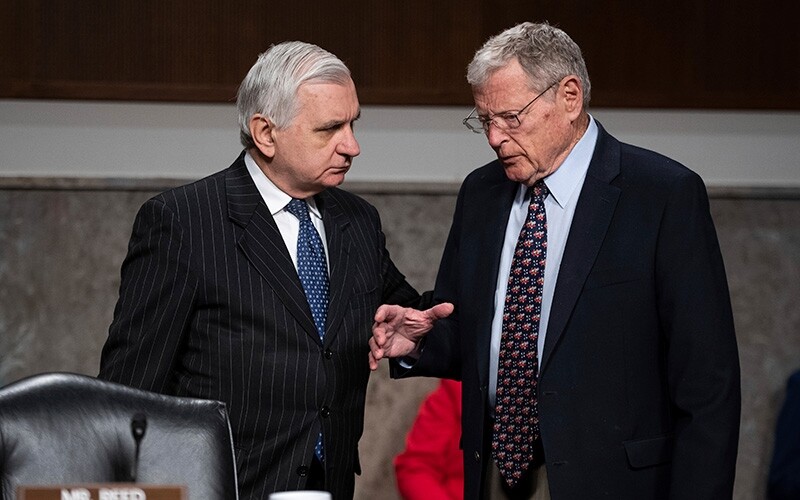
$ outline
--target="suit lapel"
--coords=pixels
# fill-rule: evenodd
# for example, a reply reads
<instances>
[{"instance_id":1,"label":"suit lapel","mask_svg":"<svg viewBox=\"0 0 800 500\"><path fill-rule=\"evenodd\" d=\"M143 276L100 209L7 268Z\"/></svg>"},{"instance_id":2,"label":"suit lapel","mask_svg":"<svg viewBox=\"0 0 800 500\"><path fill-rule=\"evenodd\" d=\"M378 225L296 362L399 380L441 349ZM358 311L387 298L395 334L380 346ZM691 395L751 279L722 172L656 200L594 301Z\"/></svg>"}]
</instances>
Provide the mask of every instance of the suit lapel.
<instances>
[{"instance_id":1,"label":"suit lapel","mask_svg":"<svg viewBox=\"0 0 800 500\"><path fill-rule=\"evenodd\" d=\"M481 223L474 219L475 223L463 229L471 233L476 228L486 228L486 233L477 235L473 251L486 252L487 256L478 258L478 262L489 264L478 266L475 270L475 283L471 288L474 292L483 294L476 303L482 308L485 303L486 310L493 311L501 254L509 215L519 184L508 180L502 167L498 165L498 168L492 173L500 175L489 180L490 183L485 191L486 199L476 205L479 209L475 217L484 217L485 221ZM488 353L491 348L491 315L481 314L477 319L483 323L478 326L477 353ZM479 356L479 378L481 386L487 385L489 378L489 356Z\"/></svg>"},{"instance_id":2,"label":"suit lapel","mask_svg":"<svg viewBox=\"0 0 800 500\"><path fill-rule=\"evenodd\" d=\"M285 307L306 332L319 342L319 338L303 288L282 237L273 218L248 172L242 154L226 174L226 190L230 220L243 229L237 236L237 245L248 260L264 279L267 284L276 294Z\"/></svg>"},{"instance_id":3,"label":"suit lapel","mask_svg":"<svg viewBox=\"0 0 800 500\"><path fill-rule=\"evenodd\" d=\"M609 184L618 174L620 158L619 143L612 137L597 123L599 131L597 144L580 195L569 233L554 293L540 369L540 373L544 371L562 335L588 275L593 265L613 216L620 193L620 189Z\"/></svg>"},{"instance_id":4,"label":"suit lapel","mask_svg":"<svg viewBox=\"0 0 800 500\"><path fill-rule=\"evenodd\" d=\"M352 239L346 237L346 232L351 220L329 192L321 192L315 199L322 214L324 223L327 242L329 263L329 301L324 342L328 346L339 330L339 326L349 305L349 296L352 289L352 263L350 257L351 253Z\"/></svg>"}]
</instances>

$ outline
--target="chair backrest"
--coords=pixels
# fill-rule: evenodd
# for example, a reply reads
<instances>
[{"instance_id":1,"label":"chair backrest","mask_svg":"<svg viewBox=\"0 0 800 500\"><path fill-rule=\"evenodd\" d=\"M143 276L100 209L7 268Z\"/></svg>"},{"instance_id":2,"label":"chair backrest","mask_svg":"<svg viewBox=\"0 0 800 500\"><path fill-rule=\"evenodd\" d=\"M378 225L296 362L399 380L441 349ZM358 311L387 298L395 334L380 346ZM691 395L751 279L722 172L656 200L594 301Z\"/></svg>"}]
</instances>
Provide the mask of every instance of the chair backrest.
<instances>
[{"instance_id":1,"label":"chair backrest","mask_svg":"<svg viewBox=\"0 0 800 500\"><path fill-rule=\"evenodd\" d=\"M83 375L64 373L46 373L23 379L0 389L0 478L3 499L13 499L18 485L45 485L87 483L130 482L137 448L132 433L132 421L135 416L146 418L146 431L140 442L136 479L139 484L186 485L190 500L238 499L232 435L225 405L217 401L160 395Z\"/></svg>"}]
</instances>

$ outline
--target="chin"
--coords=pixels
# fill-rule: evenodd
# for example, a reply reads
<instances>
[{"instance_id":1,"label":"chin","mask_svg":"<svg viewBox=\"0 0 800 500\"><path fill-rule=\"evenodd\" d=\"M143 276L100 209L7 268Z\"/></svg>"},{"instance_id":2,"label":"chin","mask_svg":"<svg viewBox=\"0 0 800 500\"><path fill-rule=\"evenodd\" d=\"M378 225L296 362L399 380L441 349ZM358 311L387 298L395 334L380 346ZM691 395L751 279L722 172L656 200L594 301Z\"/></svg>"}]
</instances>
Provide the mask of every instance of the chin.
<instances>
[{"instance_id":1,"label":"chin","mask_svg":"<svg viewBox=\"0 0 800 500\"><path fill-rule=\"evenodd\" d=\"M345 178L345 172L340 173L342 174L337 174L331 175L326 179L325 184L326 187L336 187L340 185L344 182Z\"/></svg>"},{"instance_id":2,"label":"chin","mask_svg":"<svg viewBox=\"0 0 800 500\"><path fill-rule=\"evenodd\" d=\"M509 180L520 183L526 184L532 178L531 172L521 168L518 165L515 164L511 165L504 165L505 174Z\"/></svg>"}]
</instances>

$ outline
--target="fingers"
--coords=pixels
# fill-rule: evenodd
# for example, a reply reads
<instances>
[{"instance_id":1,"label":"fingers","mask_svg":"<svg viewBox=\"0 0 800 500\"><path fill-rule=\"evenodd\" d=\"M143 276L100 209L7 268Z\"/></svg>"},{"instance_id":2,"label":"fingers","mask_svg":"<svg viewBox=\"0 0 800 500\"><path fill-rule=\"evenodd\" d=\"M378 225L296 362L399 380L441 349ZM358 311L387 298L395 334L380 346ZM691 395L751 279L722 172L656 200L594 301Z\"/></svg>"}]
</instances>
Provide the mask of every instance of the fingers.
<instances>
[{"instance_id":1,"label":"fingers","mask_svg":"<svg viewBox=\"0 0 800 500\"><path fill-rule=\"evenodd\" d=\"M373 354L370 350L369 355L369 366L371 371L375 371L377 370L379 365L378 362L373 355Z\"/></svg>"},{"instance_id":2,"label":"fingers","mask_svg":"<svg viewBox=\"0 0 800 500\"><path fill-rule=\"evenodd\" d=\"M372 331L372 336L369 341L371 346L375 345L376 348L383 347L386 342L388 336L387 336L384 325L377 322L373 324Z\"/></svg>"},{"instance_id":3,"label":"fingers","mask_svg":"<svg viewBox=\"0 0 800 500\"><path fill-rule=\"evenodd\" d=\"M375 338L370 338L369 341L370 352L371 356L375 358L376 362L383 358L384 353L382 347L376 342Z\"/></svg>"},{"instance_id":4,"label":"fingers","mask_svg":"<svg viewBox=\"0 0 800 500\"><path fill-rule=\"evenodd\" d=\"M386 357L392 358L406 355L415 349L420 339L431 330L435 321L449 316L455 310L452 303L441 303L425 311L393 305L381 305L376 311L372 328L372 336L369 340L369 365L372 372L378 368L380 360Z\"/></svg>"},{"instance_id":5,"label":"fingers","mask_svg":"<svg viewBox=\"0 0 800 500\"><path fill-rule=\"evenodd\" d=\"M403 315L414 314L421 312L429 319L433 321L447 317L454 311L454 304L447 302L433 306L425 311L420 311L410 308L405 308L395 305L389 305L385 304L378 307L374 316L374 320L376 324L392 322L396 320L402 320Z\"/></svg>"},{"instance_id":6,"label":"fingers","mask_svg":"<svg viewBox=\"0 0 800 500\"><path fill-rule=\"evenodd\" d=\"M370 352L369 353L369 365L371 370L374 371L378 369L379 365L379 361L383 358L384 352L382 348L380 348L374 338L370 338L369 341Z\"/></svg>"},{"instance_id":7,"label":"fingers","mask_svg":"<svg viewBox=\"0 0 800 500\"><path fill-rule=\"evenodd\" d=\"M374 320L376 323L380 323L392 321L398 314L401 307L396 305L388 305L384 304L384 305L379 306L375 313Z\"/></svg>"},{"instance_id":8,"label":"fingers","mask_svg":"<svg viewBox=\"0 0 800 500\"><path fill-rule=\"evenodd\" d=\"M377 323L381 323L385 321L386 315L386 311L388 307L387 305L382 305L378 307L374 316L374 322Z\"/></svg>"},{"instance_id":9,"label":"fingers","mask_svg":"<svg viewBox=\"0 0 800 500\"><path fill-rule=\"evenodd\" d=\"M447 317L453 312L454 308L453 304L445 302L432 307L424 312L432 321L434 321Z\"/></svg>"}]
</instances>

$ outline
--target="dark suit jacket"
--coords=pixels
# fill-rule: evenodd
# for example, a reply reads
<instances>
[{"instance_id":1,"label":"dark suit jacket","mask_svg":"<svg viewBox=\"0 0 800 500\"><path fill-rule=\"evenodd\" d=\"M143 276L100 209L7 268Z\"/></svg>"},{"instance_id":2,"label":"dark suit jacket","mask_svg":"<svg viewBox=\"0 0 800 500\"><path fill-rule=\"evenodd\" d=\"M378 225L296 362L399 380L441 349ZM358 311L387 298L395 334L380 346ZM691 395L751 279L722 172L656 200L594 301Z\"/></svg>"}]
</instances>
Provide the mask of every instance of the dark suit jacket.
<instances>
[{"instance_id":1,"label":"dark suit jacket","mask_svg":"<svg viewBox=\"0 0 800 500\"><path fill-rule=\"evenodd\" d=\"M696 174L668 158L617 141L600 127L598 140L579 199L556 284L539 376L539 419L551 494L554 500L606 498L613 499L730 499L737 451L740 402L738 357L725 273L703 183ZM493 460L487 450L492 433L487 431L490 328L502 240L517 184L507 180L500 162L492 162L469 175L463 184L437 280L435 299L454 302L455 315L438 323L427 339L421 358L409 372L393 362L393 376L429 375L462 379L466 499L480 497L484 461Z\"/></svg>"},{"instance_id":2,"label":"dark suit jacket","mask_svg":"<svg viewBox=\"0 0 800 500\"><path fill-rule=\"evenodd\" d=\"M336 500L353 497L354 473L360 473L357 444L362 432L365 395L368 378L368 343L375 309L382 303L413 303L419 296L390 261L376 209L363 200L340 189L329 189L315 197L325 224L330 266L330 302L324 343L320 342L299 278L276 225L240 156L230 168L194 183L165 192L146 202L138 213L122 271L120 295L101 360L100 377L156 392L220 400L227 403L235 442L241 497L264 498L272 491L303 489L315 442L321 429L325 437L327 485Z\"/></svg>"},{"instance_id":3,"label":"dark suit jacket","mask_svg":"<svg viewBox=\"0 0 800 500\"><path fill-rule=\"evenodd\" d=\"M795 500L800 498L800 371L796 371L790 377L787 384L785 399L779 415L776 426L773 455L769 472L767 496L769 500Z\"/></svg>"}]
</instances>

